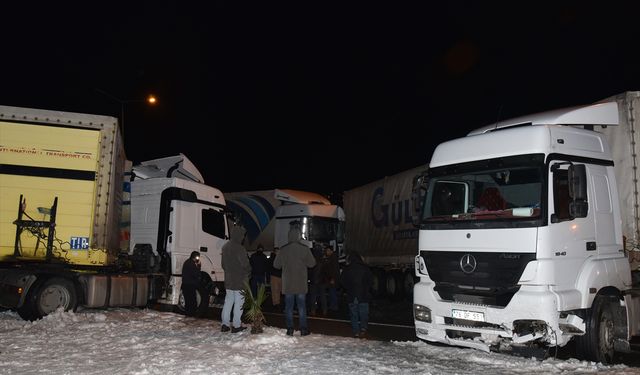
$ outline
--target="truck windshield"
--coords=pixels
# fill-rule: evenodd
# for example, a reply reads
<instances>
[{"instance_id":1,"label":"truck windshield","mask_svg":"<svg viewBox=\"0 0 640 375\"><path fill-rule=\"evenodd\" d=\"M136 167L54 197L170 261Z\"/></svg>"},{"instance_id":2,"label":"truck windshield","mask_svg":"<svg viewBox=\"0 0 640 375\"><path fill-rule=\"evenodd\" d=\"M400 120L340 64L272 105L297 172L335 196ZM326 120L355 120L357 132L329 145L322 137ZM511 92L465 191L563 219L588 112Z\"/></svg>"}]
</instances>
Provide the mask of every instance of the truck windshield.
<instances>
[{"instance_id":1,"label":"truck windshield","mask_svg":"<svg viewBox=\"0 0 640 375\"><path fill-rule=\"evenodd\" d=\"M423 224L438 223L503 221L520 221L540 218L541 212L542 178L542 155L525 157L502 158L436 169L431 171L424 199L421 220Z\"/></svg>"},{"instance_id":2,"label":"truck windshield","mask_svg":"<svg viewBox=\"0 0 640 375\"><path fill-rule=\"evenodd\" d=\"M344 222L333 218L315 217L309 217L308 220L309 227L308 232L308 240L322 242L328 242L334 240L341 244L344 240Z\"/></svg>"}]
</instances>

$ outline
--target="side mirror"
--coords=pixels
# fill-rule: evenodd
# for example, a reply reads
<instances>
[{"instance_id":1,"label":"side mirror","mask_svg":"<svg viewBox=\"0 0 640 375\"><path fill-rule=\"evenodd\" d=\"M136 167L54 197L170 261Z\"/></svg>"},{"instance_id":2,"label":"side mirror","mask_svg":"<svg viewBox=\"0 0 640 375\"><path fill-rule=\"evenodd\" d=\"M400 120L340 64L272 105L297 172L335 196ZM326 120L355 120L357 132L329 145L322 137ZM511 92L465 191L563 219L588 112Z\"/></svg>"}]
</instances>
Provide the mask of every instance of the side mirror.
<instances>
[{"instance_id":1,"label":"side mirror","mask_svg":"<svg viewBox=\"0 0 640 375\"><path fill-rule=\"evenodd\" d=\"M568 167L569 196L572 200L569 204L569 214L575 218L581 218L586 217L588 212L587 189L587 181L586 168L584 164L575 164Z\"/></svg>"}]
</instances>

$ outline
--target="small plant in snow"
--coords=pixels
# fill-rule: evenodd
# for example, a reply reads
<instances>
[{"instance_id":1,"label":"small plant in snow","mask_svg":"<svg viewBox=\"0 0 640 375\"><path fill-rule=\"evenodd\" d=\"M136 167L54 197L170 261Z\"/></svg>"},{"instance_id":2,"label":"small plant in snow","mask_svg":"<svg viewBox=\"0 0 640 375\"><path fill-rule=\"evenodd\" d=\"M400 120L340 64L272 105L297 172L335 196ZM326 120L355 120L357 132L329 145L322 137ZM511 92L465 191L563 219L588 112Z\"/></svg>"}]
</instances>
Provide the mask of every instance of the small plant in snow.
<instances>
[{"instance_id":1,"label":"small plant in snow","mask_svg":"<svg viewBox=\"0 0 640 375\"><path fill-rule=\"evenodd\" d=\"M262 305L266 298L265 284L260 284L256 296L254 296L248 283L245 283L245 288L242 292L244 296L244 303L243 307L245 316L251 322L251 334L263 333L263 326L266 320L262 311Z\"/></svg>"}]
</instances>

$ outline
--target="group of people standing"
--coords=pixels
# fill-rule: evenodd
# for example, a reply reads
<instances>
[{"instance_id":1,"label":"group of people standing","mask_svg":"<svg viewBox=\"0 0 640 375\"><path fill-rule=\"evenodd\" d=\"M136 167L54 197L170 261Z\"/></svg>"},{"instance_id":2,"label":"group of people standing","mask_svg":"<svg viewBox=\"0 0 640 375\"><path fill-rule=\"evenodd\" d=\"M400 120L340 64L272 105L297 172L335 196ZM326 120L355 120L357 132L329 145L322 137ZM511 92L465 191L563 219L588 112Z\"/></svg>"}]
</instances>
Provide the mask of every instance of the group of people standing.
<instances>
[{"instance_id":1,"label":"group of people standing","mask_svg":"<svg viewBox=\"0 0 640 375\"><path fill-rule=\"evenodd\" d=\"M294 306L298 312L298 328L302 337L310 334L307 318L307 293L310 297L310 313L315 315L318 297L323 315L327 314L328 310L338 310L338 287L344 288L348 301L352 330L355 337L365 337L368 324L370 290L372 283L372 273L359 254L352 251L347 258L346 267L340 272L337 256L329 245L323 248L323 252L314 255L308 247L300 242L302 237L300 223L294 220L290 226L287 244L280 249L274 249L270 257L265 256L261 247L249 258L246 249L242 244L244 237L244 228L234 224L230 230L230 240L222 248L222 267L225 272L225 284L226 294L222 314L221 331L236 333L245 329L241 323L244 300L243 290L245 285L250 283L251 291L255 297L260 284L266 283L266 277L270 278L272 304L279 307L281 303L281 295L284 295L284 307L287 335L294 335ZM183 264L183 294L185 298L186 314L191 316L195 313L196 287L192 275L199 273L199 254L194 254Z\"/></svg>"}]
</instances>

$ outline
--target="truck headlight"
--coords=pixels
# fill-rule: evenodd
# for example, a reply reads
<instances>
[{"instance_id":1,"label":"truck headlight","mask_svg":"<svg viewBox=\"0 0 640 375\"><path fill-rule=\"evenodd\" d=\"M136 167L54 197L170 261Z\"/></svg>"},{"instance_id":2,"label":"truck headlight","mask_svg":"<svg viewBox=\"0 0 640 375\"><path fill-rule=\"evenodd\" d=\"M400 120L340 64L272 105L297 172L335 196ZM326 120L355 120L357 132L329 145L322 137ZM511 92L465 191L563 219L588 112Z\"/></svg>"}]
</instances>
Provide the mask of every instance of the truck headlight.
<instances>
[{"instance_id":1,"label":"truck headlight","mask_svg":"<svg viewBox=\"0 0 640 375\"><path fill-rule=\"evenodd\" d=\"M414 319L420 321L431 323L432 320L431 315L431 310L427 307L422 305L416 304L414 304Z\"/></svg>"}]
</instances>

